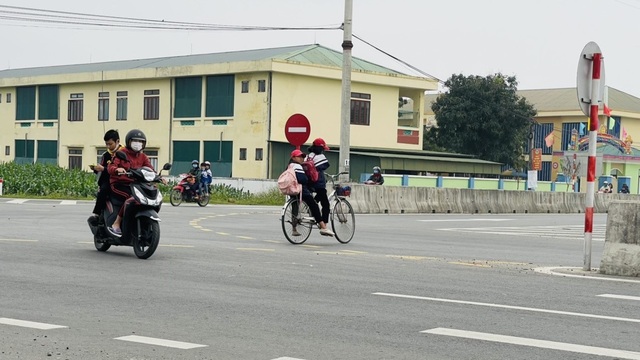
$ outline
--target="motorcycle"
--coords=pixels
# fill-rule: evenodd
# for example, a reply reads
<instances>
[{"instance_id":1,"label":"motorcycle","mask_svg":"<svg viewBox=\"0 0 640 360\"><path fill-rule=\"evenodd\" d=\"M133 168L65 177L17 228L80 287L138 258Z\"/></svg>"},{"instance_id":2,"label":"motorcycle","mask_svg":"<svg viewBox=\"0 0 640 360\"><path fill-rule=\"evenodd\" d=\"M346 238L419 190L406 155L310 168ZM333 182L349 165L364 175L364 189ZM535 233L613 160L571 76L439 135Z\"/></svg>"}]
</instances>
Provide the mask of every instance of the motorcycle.
<instances>
[{"instance_id":1,"label":"motorcycle","mask_svg":"<svg viewBox=\"0 0 640 360\"><path fill-rule=\"evenodd\" d=\"M111 234L107 229L115 220L119 211L124 202L118 199L108 198L106 208L98 218L90 217L87 221L94 236L94 245L98 251L105 252L112 246L132 246L137 257L141 259L146 259L153 255L159 243L160 237L159 214L162 202L162 195L155 184L162 182L161 174L162 170L168 170L172 167L168 162L157 175L150 167L144 167L137 169L130 169L125 175L135 180L131 184L131 191L134 201L128 203L124 211L121 225L122 237L117 237ZM122 154L117 151L116 156Z\"/></svg>"},{"instance_id":2,"label":"motorcycle","mask_svg":"<svg viewBox=\"0 0 640 360\"><path fill-rule=\"evenodd\" d=\"M191 189L199 187L197 183L190 184L188 181L189 178L193 178L193 175L185 174L181 174L182 178L177 185L174 186L171 192L170 197L170 203L174 206L179 206L183 202L196 202L199 206L204 207L208 205L209 201L209 192L205 190L205 191L197 196L193 196Z\"/></svg>"}]
</instances>

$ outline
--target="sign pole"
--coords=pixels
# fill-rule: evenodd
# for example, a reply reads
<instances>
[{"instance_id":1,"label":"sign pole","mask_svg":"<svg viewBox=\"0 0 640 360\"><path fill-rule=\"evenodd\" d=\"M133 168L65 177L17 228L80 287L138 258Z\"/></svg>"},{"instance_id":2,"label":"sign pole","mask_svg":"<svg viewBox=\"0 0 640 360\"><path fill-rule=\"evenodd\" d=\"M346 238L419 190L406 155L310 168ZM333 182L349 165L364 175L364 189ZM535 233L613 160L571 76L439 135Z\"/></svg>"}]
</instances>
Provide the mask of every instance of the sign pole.
<instances>
[{"instance_id":1,"label":"sign pole","mask_svg":"<svg viewBox=\"0 0 640 360\"><path fill-rule=\"evenodd\" d=\"M591 96L589 122L589 143L587 177L586 206L585 211L584 250L584 258L583 271L591 271L591 252L594 208L595 188L596 157L598 122L598 112L599 108L598 101L600 98L600 82L602 53L594 53L592 59Z\"/></svg>"}]
</instances>

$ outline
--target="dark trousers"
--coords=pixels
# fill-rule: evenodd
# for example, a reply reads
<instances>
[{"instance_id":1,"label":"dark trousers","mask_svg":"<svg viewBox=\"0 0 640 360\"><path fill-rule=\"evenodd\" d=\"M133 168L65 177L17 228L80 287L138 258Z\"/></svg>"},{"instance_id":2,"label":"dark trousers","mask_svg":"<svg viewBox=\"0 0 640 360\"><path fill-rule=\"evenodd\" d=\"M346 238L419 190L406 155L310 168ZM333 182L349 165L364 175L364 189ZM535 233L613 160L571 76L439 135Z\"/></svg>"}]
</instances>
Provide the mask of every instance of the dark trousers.
<instances>
[{"instance_id":1,"label":"dark trousers","mask_svg":"<svg viewBox=\"0 0 640 360\"><path fill-rule=\"evenodd\" d=\"M111 188L109 182L105 182L100 185L96 198L96 201L94 206L93 213L96 214L100 215L103 210L106 206L106 201L111 191Z\"/></svg>"},{"instance_id":2,"label":"dark trousers","mask_svg":"<svg viewBox=\"0 0 640 360\"><path fill-rule=\"evenodd\" d=\"M317 188L319 189L315 189L316 193L315 200L320 202L321 208L321 213L322 221L326 223L328 223L329 219L330 208L330 204L328 199L327 190L326 188Z\"/></svg>"},{"instance_id":3,"label":"dark trousers","mask_svg":"<svg viewBox=\"0 0 640 360\"><path fill-rule=\"evenodd\" d=\"M313 197L310 193L303 193L302 197L302 201L306 203L310 210L311 214L316 222L318 223L323 220L318 205L315 201ZM299 203L295 202L292 207L292 214L297 217L298 211L298 204ZM299 199L299 195L294 195L296 196L291 196L292 198Z\"/></svg>"},{"instance_id":4,"label":"dark trousers","mask_svg":"<svg viewBox=\"0 0 640 360\"><path fill-rule=\"evenodd\" d=\"M118 215L122 217L124 212L125 206L128 204L126 203L134 200L131 193L131 188L129 184L123 184L115 183L111 185L111 192L112 196L120 199L123 203L123 204L119 211Z\"/></svg>"}]
</instances>

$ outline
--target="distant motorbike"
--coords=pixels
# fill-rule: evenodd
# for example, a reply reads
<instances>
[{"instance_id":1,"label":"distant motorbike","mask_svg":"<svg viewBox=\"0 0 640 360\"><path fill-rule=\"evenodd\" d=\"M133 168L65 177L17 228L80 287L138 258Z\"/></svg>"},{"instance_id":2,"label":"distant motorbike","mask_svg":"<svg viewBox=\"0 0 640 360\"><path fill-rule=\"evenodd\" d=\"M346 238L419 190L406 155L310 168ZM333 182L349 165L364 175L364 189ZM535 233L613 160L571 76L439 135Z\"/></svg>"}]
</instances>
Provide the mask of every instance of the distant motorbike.
<instances>
[{"instance_id":1,"label":"distant motorbike","mask_svg":"<svg viewBox=\"0 0 640 360\"><path fill-rule=\"evenodd\" d=\"M179 206L183 202L194 202L203 207L207 206L209 202L209 192L205 191L204 193L198 194L197 190L198 186L197 182L191 184L188 180L194 176L186 174L181 174L182 178L177 185L174 186L171 192L170 197L170 203L174 206ZM196 196L193 195L195 192Z\"/></svg>"},{"instance_id":2,"label":"distant motorbike","mask_svg":"<svg viewBox=\"0 0 640 360\"><path fill-rule=\"evenodd\" d=\"M116 218L123 201L114 198L110 198L104 211L98 219L92 218L87 219L89 226L94 236L94 245L98 251L105 252L112 246L132 246L137 257L141 259L146 259L153 255L159 243L160 237L159 214L162 202L162 195L158 189L156 184L162 181L161 172L157 174L150 167L143 167L138 169L132 169L125 174L134 180L131 184L131 191L134 201L129 203L124 211L121 226L122 236L118 238L110 233L106 228L112 225ZM171 164L166 163L161 170L167 170L171 169ZM115 156L120 156L121 152L117 152Z\"/></svg>"}]
</instances>

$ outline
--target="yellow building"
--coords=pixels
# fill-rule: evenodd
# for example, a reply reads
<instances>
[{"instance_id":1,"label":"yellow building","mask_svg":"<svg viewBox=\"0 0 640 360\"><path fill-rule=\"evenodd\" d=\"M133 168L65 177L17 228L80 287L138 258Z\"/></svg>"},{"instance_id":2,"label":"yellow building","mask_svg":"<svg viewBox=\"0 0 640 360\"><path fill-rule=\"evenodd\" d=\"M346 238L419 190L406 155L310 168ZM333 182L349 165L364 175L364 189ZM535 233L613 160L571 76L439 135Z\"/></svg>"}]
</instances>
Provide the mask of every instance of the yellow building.
<instances>
[{"instance_id":1,"label":"yellow building","mask_svg":"<svg viewBox=\"0 0 640 360\"><path fill-rule=\"evenodd\" d=\"M302 112L311 122L309 143L316 137L323 137L333 150L340 141L342 54L318 44L233 52L50 67L0 70L0 120L4 127L0 134L0 161L56 163L61 166L86 170L104 150L103 135L109 129L118 129L122 139L130 129L137 128L145 132L148 139L146 152L156 167L165 162L173 162L173 174L187 171L193 159L211 161L214 177L274 178L281 172L292 146L287 143L284 132L285 122L293 114ZM353 57L351 90L351 147L357 149L393 150L419 153L422 149L421 115L424 111L424 91L437 89L436 80L411 76ZM367 171L368 161L359 161L361 169L352 167L352 173ZM337 153L330 156L337 169Z\"/></svg>"}]
</instances>

